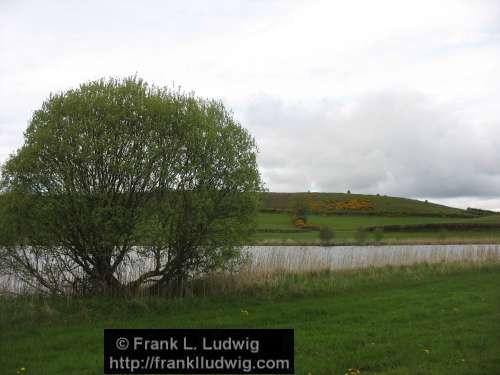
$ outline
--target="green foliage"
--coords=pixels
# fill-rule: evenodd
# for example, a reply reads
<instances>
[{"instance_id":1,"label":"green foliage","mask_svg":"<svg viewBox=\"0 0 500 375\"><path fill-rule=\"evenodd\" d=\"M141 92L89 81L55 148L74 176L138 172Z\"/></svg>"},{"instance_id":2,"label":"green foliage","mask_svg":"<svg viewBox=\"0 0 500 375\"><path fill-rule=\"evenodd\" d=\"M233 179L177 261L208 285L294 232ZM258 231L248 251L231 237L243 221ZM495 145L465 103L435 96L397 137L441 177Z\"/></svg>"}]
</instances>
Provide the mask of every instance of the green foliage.
<instances>
[{"instance_id":1,"label":"green foliage","mask_svg":"<svg viewBox=\"0 0 500 375\"><path fill-rule=\"evenodd\" d=\"M202 99L176 91L152 86L135 77L94 81L63 93L54 94L35 112L25 135L25 144L4 164L2 172L2 186L10 208L5 215L17 226L14 239L10 238L10 244L25 245L24 250L56 255L56 248L70 258L73 264L98 291L124 286L115 274L124 261L128 259L134 245L141 245L146 249L142 255L150 258L155 266L129 285L136 287L154 278L164 285L179 284L189 275L222 266L226 260L237 254L238 246L249 238L254 231L257 200L255 193L262 188L256 161L256 145L249 133L238 124L220 102ZM35 265L23 264L25 269ZM0 232L0 239L8 235Z\"/></svg>"},{"instance_id":2,"label":"green foliage","mask_svg":"<svg viewBox=\"0 0 500 375\"><path fill-rule=\"evenodd\" d=\"M380 242L384 237L384 229L382 228L376 228L373 232L374 239L376 242Z\"/></svg>"},{"instance_id":3,"label":"green foliage","mask_svg":"<svg viewBox=\"0 0 500 375\"><path fill-rule=\"evenodd\" d=\"M306 200L302 196L298 196L293 200L292 204L293 220L300 219L304 221L304 223L307 223L307 219L310 212L310 208Z\"/></svg>"},{"instance_id":4,"label":"green foliage","mask_svg":"<svg viewBox=\"0 0 500 375\"><path fill-rule=\"evenodd\" d=\"M443 228L438 231L438 238L442 240L446 239L448 236L448 230Z\"/></svg>"},{"instance_id":5,"label":"green foliage","mask_svg":"<svg viewBox=\"0 0 500 375\"><path fill-rule=\"evenodd\" d=\"M332 240L335 236L335 234L332 228L328 226L322 226L320 229L319 233L319 237L322 242L328 242Z\"/></svg>"},{"instance_id":6,"label":"green foliage","mask_svg":"<svg viewBox=\"0 0 500 375\"><path fill-rule=\"evenodd\" d=\"M362 226L361 226L359 227L358 227L355 233L355 240L359 243L363 243L366 241L367 237L367 233L366 229Z\"/></svg>"}]
</instances>

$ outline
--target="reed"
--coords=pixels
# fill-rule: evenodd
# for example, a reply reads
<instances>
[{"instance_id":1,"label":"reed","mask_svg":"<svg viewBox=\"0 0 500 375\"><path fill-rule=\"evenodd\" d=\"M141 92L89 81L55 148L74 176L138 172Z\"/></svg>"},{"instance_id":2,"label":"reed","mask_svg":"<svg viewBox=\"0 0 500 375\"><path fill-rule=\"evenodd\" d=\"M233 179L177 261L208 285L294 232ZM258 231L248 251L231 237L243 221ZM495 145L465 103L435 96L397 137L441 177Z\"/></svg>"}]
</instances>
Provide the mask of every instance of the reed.
<instances>
[{"instance_id":1,"label":"reed","mask_svg":"<svg viewBox=\"0 0 500 375\"><path fill-rule=\"evenodd\" d=\"M500 245L475 245L458 246L443 245L423 246L416 245L408 246L348 246L340 247L294 246L249 247L242 249L243 261L235 268L203 275L194 278L186 285L185 296L193 296L222 295L236 293L262 293L287 284L291 278L306 281L318 274L328 274L336 277L344 272L358 273L364 270L381 273L388 268L421 264L428 265L436 264L440 270L448 265L479 266L500 261ZM22 280L11 275L0 275L0 295L7 296L34 294L34 290ZM147 271L150 265L136 259L119 269L117 274L120 280L126 282ZM129 297L136 298L146 297L151 294L151 290L143 288L134 291ZM71 298L76 296L69 288L65 297ZM294 283L296 290L300 289L299 283Z\"/></svg>"}]
</instances>

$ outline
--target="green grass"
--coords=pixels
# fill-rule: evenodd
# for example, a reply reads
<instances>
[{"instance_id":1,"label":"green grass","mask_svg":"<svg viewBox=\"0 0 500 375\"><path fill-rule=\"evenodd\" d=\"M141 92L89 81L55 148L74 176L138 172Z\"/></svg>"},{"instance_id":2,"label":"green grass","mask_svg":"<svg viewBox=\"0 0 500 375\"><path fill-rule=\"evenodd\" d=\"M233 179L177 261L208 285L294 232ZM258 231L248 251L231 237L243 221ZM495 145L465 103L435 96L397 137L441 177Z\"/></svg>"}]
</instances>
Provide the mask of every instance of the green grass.
<instances>
[{"instance_id":1,"label":"green grass","mask_svg":"<svg viewBox=\"0 0 500 375\"><path fill-rule=\"evenodd\" d=\"M70 300L5 299L0 301L0 368L2 374L15 374L17 368L26 367L26 374L102 374L103 328L183 328L251 327L260 328L295 328L296 374L345 374L348 368L358 368L362 374L468 374L499 374L500 368L500 265L426 264L409 267L392 267L344 272L321 272L313 274L283 275L271 286L267 280L240 290L217 289L218 296L196 297L174 300L156 298L130 301L110 299ZM243 308L248 314L241 314Z\"/></svg>"},{"instance_id":2,"label":"green grass","mask_svg":"<svg viewBox=\"0 0 500 375\"><path fill-rule=\"evenodd\" d=\"M386 216L364 215L308 215L308 223L315 225L327 225L334 229L335 235L334 242L341 243L354 242L356 230L360 227L366 227L390 225L404 225L438 223L500 223L500 215L487 216L476 218L437 217L427 216ZM429 241L448 242L492 241L495 243L500 241L500 230L485 230L437 231L396 232L384 232L383 242L406 241L410 242L414 240L419 241L425 240ZM300 233L278 233L258 232L255 238L257 242L274 241L287 241L312 243L319 241L318 232L309 232L305 231ZM259 212L257 221L259 229L294 229L290 213L269 213ZM367 241L373 240L373 235L368 234Z\"/></svg>"},{"instance_id":3,"label":"green grass","mask_svg":"<svg viewBox=\"0 0 500 375\"><path fill-rule=\"evenodd\" d=\"M500 214L496 214L490 211L472 210L464 210L412 199L374 195L334 193L261 193L261 211L258 216L258 232L255 237L255 244L314 244L319 243L318 232L284 233L279 231L297 229L292 225L291 214L295 201L322 202L321 208L327 202L332 200L339 201L354 199L363 199L373 204L373 209L356 211L336 210L334 215L312 214L308 215L308 224L330 226L335 231L335 240L331 243L344 244L356 243L355 234L359 227L368 227L394 225L406 225L460 223L473 223L500 224ZM432 243L469 243L475 241L484 242L491 241L495 243L500 242L500 230L495 230L483 228L483 230L455 230L444 233L439 230L416 231L402 233L386 230L384 232L382 243L419 243L423 242ZM372 241L374 236L368 235L367 241Z\"/></svg>"},{"instance_id":4,"label":"green grass","mask_svg":"<svg viewBox=\"0 0 500 375\"><path fill-rule=\"evenodd\" d=\"M500 224L500 215L486 215L488 216L483 216L466 220L466 222L477 223L497 224Z\"/></svg>"}]
</instances>

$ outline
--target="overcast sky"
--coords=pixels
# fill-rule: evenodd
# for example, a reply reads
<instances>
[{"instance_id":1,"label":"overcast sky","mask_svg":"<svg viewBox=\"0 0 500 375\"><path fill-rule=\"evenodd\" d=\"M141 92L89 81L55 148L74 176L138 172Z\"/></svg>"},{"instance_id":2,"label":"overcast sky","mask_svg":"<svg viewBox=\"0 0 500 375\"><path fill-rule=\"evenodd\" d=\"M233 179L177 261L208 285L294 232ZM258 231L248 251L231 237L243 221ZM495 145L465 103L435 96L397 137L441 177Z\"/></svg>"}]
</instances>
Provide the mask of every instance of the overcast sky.
<instances>
[{"instance_id":1,"label":"overcast sky","mask_svg":"<svg viewBox=\"0 0 500 375\"><path fill-rule=\"evenodd\" d=\"M237 120L255 136L260 149L259 164L264 179L270 191L351 191L355 193L375 193L427 199L464 208L470 206L500 210L500 0L363 1L275 1L271 0L213 1L48 1L0 0L0 164L20 146L32 112L53 92L75 87L80 83L102 77L119 77L137 74L148 82L164 86L178 85L201 96L221 99L234 113Z\"/></svg>"}]
</instances>

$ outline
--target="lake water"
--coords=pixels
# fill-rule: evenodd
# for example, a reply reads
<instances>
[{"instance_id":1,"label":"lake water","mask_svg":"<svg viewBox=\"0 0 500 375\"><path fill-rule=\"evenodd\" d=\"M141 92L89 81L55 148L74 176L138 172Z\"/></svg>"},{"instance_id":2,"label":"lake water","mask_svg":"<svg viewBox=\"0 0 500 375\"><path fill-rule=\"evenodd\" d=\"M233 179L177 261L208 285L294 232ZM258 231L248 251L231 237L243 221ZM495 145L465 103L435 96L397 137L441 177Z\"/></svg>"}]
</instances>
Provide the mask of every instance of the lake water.
<instances>
[{"instance_id":1,"label":"lake water","mask_svg":"<svg viewBox=\"0 0 500 375\"><path fill-rule=\"evenodd\" d=\"M390 265L407 265L424 262L459 261L481 261L489 259L500 259L500 245L466 244L468 245L402 245L380 246L335 246L331 247L311 246L251 246L243 248L243 253L248 256L250 270L257 272L290 271L306 271L322 269L351 269ZM23 288L23 283L15 278L0 274L0 291L14 292ZM125 274L133 278L148 270L148 264L144 263L130 269L126 269Z\"/></svg>"}]
</instances>

